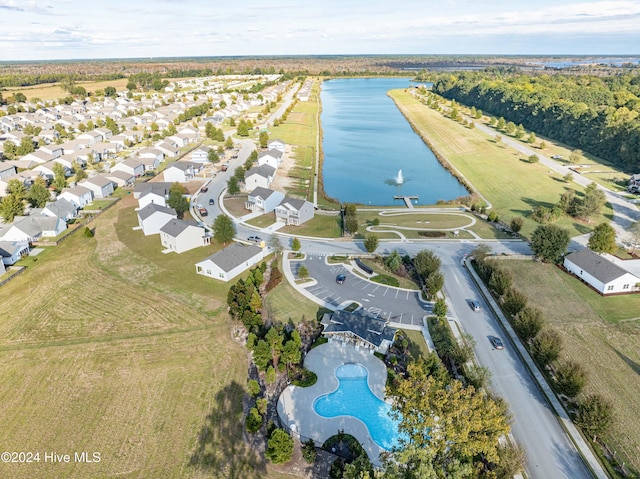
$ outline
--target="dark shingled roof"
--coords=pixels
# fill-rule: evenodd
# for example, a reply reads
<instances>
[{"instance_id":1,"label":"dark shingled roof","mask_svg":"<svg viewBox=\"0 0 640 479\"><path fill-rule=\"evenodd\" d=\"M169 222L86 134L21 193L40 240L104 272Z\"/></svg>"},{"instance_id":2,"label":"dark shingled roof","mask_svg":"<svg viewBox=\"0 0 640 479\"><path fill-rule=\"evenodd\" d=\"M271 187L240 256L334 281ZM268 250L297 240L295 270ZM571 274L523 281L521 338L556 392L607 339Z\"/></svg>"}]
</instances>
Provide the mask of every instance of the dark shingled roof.
<instances>
[{"instance_id":1,"label":"dark shingled roof","mask_svg":"<svg viewBox=\"0 0 640 479\"><path fill-rule=\"evenodd\" d=\"M269 189L261 187L256 187L252 192L248 194L248 196L255 197L259 197L265 200L271 196L274 192L274 190Z\"/></svg>"},{"instance_id":2,"label":"dark shingled roof","mask_svg":"<svg viewBox=\"0 0 640 479\"><path fill-rule=\"evenodd\" d=\"M326 313L323 317L321 322L324 327L323 333L334 333L351 332L363 340L377 347L381 346L383 340L393 341L396 329L388 326L385 320L380 319L371 315L364 310L360 309L352 313L340 310L331 313Z\"/></svg>"},{"instance_id":3,"label":"dark shingled roof","mask_svg":"<svg viewBox=\"0 0 640 479\"><path fill-rule=\"evenodd\" d=\"M228 272L262 252L261 248L255 245L244 245L240 243L232 243L232 244L208 257L202 262L210 260L224 271Z\"/></svg>"},{"instance_id":4,"label":"dark shingled roof","mask_svg":"<svg viewBox=\"0 0 640 479\"><path fill-rule=\"evenodd\" d=\"M269 177L269 176L273 177L275 175L276 169L273 167L266 164L257 167L253 167L247 171L244 175L245 179L254 174L257 174L265 178Z\"/></svg>"},{"instance_id":5,"label":"dark shingled roof","mask_svg":"<svg viewBox=\"0 0 640 479\"><path fill-rule=\"evenodd\" d=\"M177 237L190 226L195 226L201 228L196 222L192 221L186 221L173 218L162 227L161 227L160 231L172 237ZM202 228L203 232L204 235L204 228Z\"/></svg>"},{"instance_id":6,"label":"dark shingled roof","mask_svg":"<svg viewBox=\"0 0 640 479\"><path fill-rule=\"evenodd\" d=\"M157 212L162 212L170 215L175 218L177 215L175 209L168 207L151 203L148 204L148 205L138 211L137 213L140 219L143 221L148 218L152 215Z\"/></svg>"},{"instance_id":7,"label":"dark shingled roof","mask_svg":"<svg viewBox=\"0 0 640 479\"><path fill-rule=\"evenodd\" d=\"M603 283L606 284L628 273L627 271L587 248L567 255L565 259L571 262Z\"/></svg>"}]
</instances>

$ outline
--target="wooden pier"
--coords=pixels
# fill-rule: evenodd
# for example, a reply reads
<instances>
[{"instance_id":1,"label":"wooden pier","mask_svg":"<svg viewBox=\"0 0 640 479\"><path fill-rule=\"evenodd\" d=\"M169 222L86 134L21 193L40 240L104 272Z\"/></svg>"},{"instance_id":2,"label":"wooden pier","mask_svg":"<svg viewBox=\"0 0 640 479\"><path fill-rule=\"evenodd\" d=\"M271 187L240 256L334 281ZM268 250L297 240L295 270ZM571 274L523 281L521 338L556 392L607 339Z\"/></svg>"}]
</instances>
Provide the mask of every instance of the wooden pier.
<instances>
[{"instance_id":1,"label":"wooden pier","mask_svg":"<svg viewBox=\"0 0 640 479\"><path fill-rule=\"evenodd\" d=\"M408 208L413 209L414 207L412 203L412 200L416 200L416 201L420 198L417 196L400 196L394 195L394 200L403 200Z\"/></svg>"}]
</instances>

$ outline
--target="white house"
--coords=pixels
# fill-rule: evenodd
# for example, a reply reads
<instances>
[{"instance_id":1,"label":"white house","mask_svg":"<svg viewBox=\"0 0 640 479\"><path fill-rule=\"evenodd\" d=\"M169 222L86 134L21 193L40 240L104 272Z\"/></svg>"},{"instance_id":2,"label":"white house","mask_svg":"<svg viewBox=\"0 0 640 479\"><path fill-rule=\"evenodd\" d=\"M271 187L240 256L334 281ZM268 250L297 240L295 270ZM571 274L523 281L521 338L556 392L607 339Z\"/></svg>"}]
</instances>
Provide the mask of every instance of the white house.
<instances>
[{"instance_id":1,"label":"white house","mask_svg":"<svg viewBox=\"0 0 640 479\"><path fill-rule=\"evenodd\" d=\"M163 141L156 144L155 148L164 153L165 157L173 158L177 157L180 151L179 147L173 143L169 141Z\"/></svg>"},{"instance_id":2,"label":"white house","mask_svg":"<svg viewBox=\"0 0 640 479\"><path fill-rule=\"evenodd\" d=\"M103 175L107 178L112 181L119 187L129 187L135 184L135 177L133 174L120 170L118 171L112 171Z\"/></svg>"},{"instance_id":3,"label":"white house","mask_svg":"<svg viewBox=\"0 0 640 479\"><path fill-rule=\"evenodd\" d=\"M227 282L243 272L261 261L264 257L264 253L263 249L255 245L245 245L238 243L232 243L232 244L208 257L195 265L197 274L199 274L223 281Z\"/></svg>"},{"instance_id":4,"label":"white house","mask_svg":"<svg viewBox=\"0 0 640 479\"><path fill-rule=\"evenodd\" d=\"M144 172L152 172L156 170L160 166L161 162L157 156L150 156L146 157L138 157L137 160L144 165Z\"/></svg>"},{"instance_id":5,"label":"white house","mask_svg":"<svg viewBox=\"0 0 640 479\"><path fill-rule=\"evenodd\" d=\"M571 253L565 257L563 264L566 270L573 274L597 290L600 294L604 295L634 292L640 290L640 278L632 274L600 255L586 248L579 251Z\"/></svg>"},{"instance_id":6,"label":"white house","mask_svg":"<svg viewBox=\"0 0 640 479\"><path fill-rule=\"evenodd\" d=\"M52 181L55 177L54 165L58 163L54 160L52 160L37 166L32 169L41 173L45 178ZM61 164L62 168L63 168L65 177L71 176L72 172L71 168L65 166Z\"/></svg>"},{"instance_id":7,"label":"white house","mask_svg":"<svg viewBox=\"0 0 640 479\"><path fill-rule=\"evenodd\" d=\"M210 237L206 232L205 228L193 223L177 219L172 219L160 228L160 232L161 244L167 249L173 252L180 253L199 247L210 244Z\"/></svg>"},{"instance_id":8,"label":"white house","mask_svg":"<svg viewBox=\"0 0 640 479\"><path fill-rule=\"evenodd\" d=\"M245 190L253 190L258 187L268 188L275 177L276 168L265 164L257 167L254 167L245 172Z\"/></svg>"},{"instance_id":9,"label":"white house","mask_svg":"<svg viewBox=\"0 0 640 479\"><path fill-rule=\"evenodd\" d=\"M130 174L137 178L143 175L145 170L144 166L138 159L130 158L115 164L110 170L112 172L118 171L122 171Z\"/></svg>"},{"instance_id":10,"label":"white house","mask_svg":"<svg viewBox=\"0 0 640 479\"><path fill-rule=\"evenodd\" d=\"M145 236L155 234L159 234L161 228L173 219L177 219L177 214L174 209L159 204L149 203L144 208L137 210L138 222Z\"/></svg>"},{"instance_id":11,"label":"white house","mask_svg":"<svg viewBox=\"0 0 640 479\"><path fill-rule=\"evenodd\" d=\"M12 164L5 164L4 162L0 162L0 180L3 179L9 178L14 175L15 175L17 171L15 166Z\"/></svg>"},{"instance_id":12,"label":"white house","mask_svg":"<svg viewBox=\"0 0 640 479\"><path fill-rule=\"evenodd\" d=\"M94 198L104 198L108 197L112 195L114 191L114 182L103 175L100 174L92 178L89 178L79 183L79 185L84 187L92 191Z\"/></svg>"},{"instance_id":13,"label":"white house","mask_svg":"<svg viewBox=\"0 0 640 479\"><path fill-rule=\"evenodd\" d=\"M54 202L50 202L46 204L44 208L42 208L41 214L47 216L52 216L57 217L61 219L66 222L69 221L77 216L77 207L67 200L63 198L59 198Z\"/></svg>"},{"instance_id":14,"label":"white house","mask_svg":"<svg viewBox=\"0 0 640 479\"><path fill-rule=\"evenodd\" d=\"M245 204L246 208L252 211L261 211L264 213L269 213L273 211L284 198L284 194L280 192L265 188L258 187L248 194L247 202Z\"/></svg>"},{"instance_id":15,"label":"white house","mask_svg":"<svg viewBox=\"0 0 640 479\"><path fill-rule=\"evenodd\" d=\"M300 226L300 225L314 217L314 207L312 203L305 200L287 197L285 197L275 209L276 219L284 222L288 225Z\"/></svg>"},{"instance_id":16,"label":"white house","mask_svg":"<svg viewBox=\"0 0 640 479\"><path fill-rule=\"evenodd\" d=\"M141 158L157 158L159 162L164 162L164 153L156 148L143 148L137 151L137 156Z\"/></svg>"},{"instance_id":17,"label":"white house","mask_svg":"<svg viewBox=\"0 0 640 479\"><path fill-rule=\"evenodd\" d=\"M174 182L184 183L192 180L195 174L194 164L189 162L174 162L163 171L164 181L173 183Z\"/></svg>"},{"instance_id":18,"label":"white house","mask_svg":"<svg viewBox=\"0 0 640 479\"><path fill-rule=\"evenodd\" d=\"M191 152L191 160L194 162L201 163L205 164L209 162L208 157L210 151L215 149L207 145L202 145Z\"/></svg>"},{"instance_id":19,"label":"white house","mask_svg":"<svg viewBox=\"0 0 640 479\"><path fill-rule=\"evenodd\" d=\"M65 189L59 194L58 198L63 198L70 202L78 209L83 208L89 204L93 201L93 195L92 191L82 186L77 186L70 189Z\"/></svg>"},{"instance_id":20,"label":"white house","mask_svg":"<svg viewBox=\"0 0 640 479\"><path fill-rule=\"evenodd\" d=\"M269 150L273 149L278 150L283 153L285 152L286 143L283 141L279 139L273 139L268 142L268 148Z\"/></svg>"},{"instance_id":21,"label":"white house","mask_svg":"<svg viewBox=\"0 0 640 479\"><path fill-rule=\"evenodd\" d=\"M0 241L0 254L1 262L5 265L10 266L16 263L20 259L24 256L29 255L29 246L28 242L22 241Z\"/></svg>"},{"instance_id":22,"label":"white house","mask_svg":"<svg viewBox=\"0 0 640 479\"><path fill-rule=\"evenodd\" d=\"M266 164L273 167L277 169L282 161L283 159L283 153L279 150L273 149L265 152L261 152L258 156L258 167Z\"/></svg>"}]
</instances>

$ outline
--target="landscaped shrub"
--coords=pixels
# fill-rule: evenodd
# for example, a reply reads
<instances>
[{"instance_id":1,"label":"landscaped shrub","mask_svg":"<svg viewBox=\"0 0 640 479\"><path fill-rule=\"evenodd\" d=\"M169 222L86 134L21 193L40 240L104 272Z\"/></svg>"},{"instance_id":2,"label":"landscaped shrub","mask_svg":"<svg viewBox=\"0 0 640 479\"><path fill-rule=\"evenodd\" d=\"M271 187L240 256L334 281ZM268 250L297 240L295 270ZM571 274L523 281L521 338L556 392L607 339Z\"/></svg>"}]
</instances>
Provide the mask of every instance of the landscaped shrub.
<instances>
[{"instance_id":1,"label":"landscaped shrub","mask_svg":"<svg viewBox=\"0 0 640 479\"><path fill-rule=\"evenodd\" d=\"M261 390L261 388L257 380L252 379L248 381L247 388L248 392L251 396L256 397L260 394Z\"/></svg>"},{"instance_id":2,"label":"landscaped shrub","mask_svg":"<svg viewBox=\"0 0 640 479\"><path fill-rule=\"evenodd\" d=\"M513 277L510 271L500 268L494 268L489 281L489 288L495 292L497 296L502 296L511 288L512 284Z\"/></svg>"},{"instance_id":3,"label":"landscaped shrub","mask_svg":"<svg viewBox=\"0 0 640 479\"><path fill-rule=\"evenodd\" d=\"M522 293L514 288L509 288L511 289L507 290L504 296L503 308L509 316L514 316L524 309L527 304L528 299L527 296Z\"/></svg>"},{"instance_id":4,"label":"landscaped shrub","mask_svg":"<svg viewBox=\"0 0 640 479\"><path fill-rule=\"evenodd\" d=\"M299 374L299 376L291 381L293 385L301 387L307 387L311 386L317 382L317 375L312 371L306 369L302 369Z\"/></svg>"},{"instance_id":5,"label":"landscaped shrub","mask_svg":"<svg viewBox=\"0 0 640 479\"><path fill-rule=\"evenodd\" d=\"M274 288L282 281L282 274L279 269L274 262L271 267L271 272L269 280L265 288L267 292L271 291Z\"/></svg>"},{"instance_id":6,"label":"landscaped shrub","mask_svg":"<svg viewBox=\"0 0 640 479\"><path fill-rule=\"evenodd\" d=\"M543 367L556 360L559 356L562 347L562 343L560 335L555 329L548 328L541 331L531 342L531 352L535 360Z\"/></svg>"},{"instance_id":7,"label":"landscaped shrub","mask_svg":"<svg viewBox=\"0 0 640 479\"><path fill-rule=\"evenodd\" d=\"M294 441L284 429L275 429L270 436L267 444L267 448L264 455L274 464L282 464L288 462L292 459L294 447Z\"/></svg>"},{"instance_id":8,"label":"landscaped shrub","mask_svg":"<svg viewBox=\"0 0 640 479\"><path fill-rule=\"evenodd\" d=\"M307 463L312 464L316 461L317 457L317 453L314 442L311 438L303 443L302 448L302 455Z\"/></svg>"},{"instance_id":9,"label":"landscaped shrub","mask_svg":"<svg viewBox=\"0 0 640 479\"><path fill-rule=\"evenodd\" d=\"M497 213L495 211L491 211L488 216L488 221L493 222L494 222L498 221L499 217Z\"/></svg>"},{"instance_id":10,"label":"landscaped shrub","mask_svg":"<svg viewBox=\"0 0 640 479\"><path fill-rule=\"evenodd\" d=\"M88 238L92 238L94 237L94 233L89 227L85 227L83 235Z\"/></svg>"},{"instance_id":11,"label":"landscaped shrub","mask_svg":"<svg viewBox=\"0 0 640 479\"><path fill-rule=\"evenodd\" d=\"M446 237L446 233L441 231L423 230L419 231L418 232L418 236L430 238L441 238Z\"/></svg>"},{"instance_id":12,"label":"landscaped shrub","mask_svg":"<svg viewBox=\"0 0 640 479\"><path fill-rule=\"evenodd\" d=\"M558 391L568 397L573 398L577 396L582 390L586 382L586 373L583 367L578 363L571 361L564 361L556 368L556 386Z\"/></svg>"},{"instance_id":13,"label":"landscaped shrub","mask_svg":"<svg viewBox=\"0 0 640 479\"><path fill-rule=\"evenodd\" d=\"M246 428L247 432L251 433L255 433L259 430L262 425L263 419L259 412L257 408L253 407L250 411L246 419Z\"/></svg>"},{"instance_id":14,"label":"landscaped shrub","mask_svg":"<svg viewBox=\"0 0 640 479\"><path fill-rule=\"evenodd\" d=\"M515 316L513 320L513 326L517 334L526 342L535 337L545 325L545 322L542 311L534 307L527 306L518 313Z\"/></svg>"},{"instance_id":15,"label":"landscaped shrub","mask_svg":"<svg viewBox=\"0 0 640 479\"><path fill-rule=\"evenodd\" d=\"M396 278L386 275L378 275L371 278L370 279L371 281L395 287L399 287L400 283L399 282Z\"/></svg>"}]
</instances>

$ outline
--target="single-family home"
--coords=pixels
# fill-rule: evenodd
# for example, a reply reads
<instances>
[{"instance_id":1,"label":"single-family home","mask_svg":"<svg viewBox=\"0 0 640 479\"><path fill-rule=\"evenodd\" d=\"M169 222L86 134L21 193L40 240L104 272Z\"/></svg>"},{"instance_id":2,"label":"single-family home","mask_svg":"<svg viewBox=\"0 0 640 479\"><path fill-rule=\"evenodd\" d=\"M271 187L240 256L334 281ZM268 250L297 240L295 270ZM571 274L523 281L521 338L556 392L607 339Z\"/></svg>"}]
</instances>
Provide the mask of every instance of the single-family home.
<instances>
[{"instance_id":1,"label":"single-family home","mask_svg":"<svg viewBox=\"0 0 640 479\"><path fill-rule=\"evenodd\" d=\"M161 162L157 156L148 156L146 157L138 157L136 158L139 162L143 164L145 173L148 172L153 172L159 167Z\"/></svg>"},{"instance_id":2,"label":"single-family home","mask_svg":"<svg viewBox=\"0 0 640 479\"><path fill-rule=\"evenodd\" d=\"M285 151L286 143L283 141L279 139L271 139L268 143L268 148L269 150L273 149L281 151L283 154Z\"/></svg>"},{"instance_id":3,"label":"single-family home","mask_svg":"<svg viewBox=\"0 0 640 479\"><path fill-rule=\"evenodd\" d=\"M269 213L275 210L275 209L284 198L284 194L267 188L258 187L249 193L245 206L248 209L255 212L260 211L263 213Z\"/></svg>"},{"instance_id":4,"label":"single-family home","mask_svg":"<svg viewBox=\"0 0 640 479\"><path fill-rule=\"evenodd\" d=\"M251 191L258 187L269 188L269 187L275 176L276 170L274 167L264 164L264 165L253 167L246 172L244 176L245 180L245 189Z\"/></svg>"},{"instance_id":5,"label":"single-family home","mask_svg":"<svg viewBox=\"0 0 640 479\"><path fill-rule=\"evenodd\" d=\"M38 165L32 169L41 173L43 177L44 177L48 180L53 180L55 176L54 166L58 163L54 159L45 163ZM68 177L72 175L72 170L68 167L61 165L64 171L65 177Z\"/></svg>"},{"instance_id":6,"label":"single-family home","mask_svg":"<svg viewBox=\"0 0 640 479\"><path fill-rule=\"evenodd\" d=\"M104 173L104 176L115 183L119 187L129 187L135 184L135 177L133 174L120 170L112 171L108 173Z\"/></svg>"},{"instance_id":7,"label":"single-family home","mask_svg":"<svg viewBox=\"0 0 640 479\"><path fill-rule=\"evenodd\" d=\"M255 245L246 245L239 243L232 243L232 244L215 253L204 260L196 264L196 273L226 282L232 279L261 261L264 257L264 253L263 249Z\"/></svg>"},{"instance_id":8,"label":"single-family home","mask_svg":"<svg viewBox=\"0 0 640 479\"><path fill-rule=\"evenodd\" d=\"M635 292L640 290L640 278L639 278L611 261L587 248L568 254L564 259L563 265L566 270L573 274L596 290L602 295L606 295Z\"/></svg>"},{"instance_id":9,"label":"single-family home","mask_svg":"<svg viewBox=\"0 0 640 479\"><path fill-rule=\"evenodd\" d=\"M104 174L99 174L94 177L86 179L78 184L92 191L94 198L105 198L110 196L113 194L115 185L113 181L105 176Z\"/></svg>"},{"instance_id":10,"label":"single-family home","mask_svg":"<svg viewBox=\"0 0 640 479\"><path fill-rule=\"evenodd\" d=\"M43 229L37 221L33 221L29 218L31 217L19 216L14 218L14 222L3 227L0 233L0 241L7 241L12 242L16 241L21 242L32 243L39 240L43 235Z\"/></svg>"},{"instance_id":11,"label":"single-family home","mask_svg":"<svg viewBox=\"0 0 640 479\"><path fill-rule=\"evenodd\" d=\"M273 167L277 169L282 161L283 159L283 152L279 150L275 149L271 149L267 151L259 153L257 163L258 161L258 166L264 165L266 164Z\"/></svg>"},{"instance_id":12,"label":"single-family home","mask_svg":"<svg viewBox=\"0 0 640 479\"><path fill-rule=\"evenodd\" d=\"M201 146L195 149L191 153L191 161L204 164L209 163L208 155L211 150L214 150L214 148L205 145L201 145Z\"/></svg>"},{"instance_id":13,"label":"single-family home","mask_svg":"<svg viewBox=\"0 0 640 479\"><path fill-rule=\"evenodd\" d=\"M122 171L130 174L137 178L144 174L145 168L143 164L138 159L130 158L117 163L109 169L112 172L118 171Z\"/></svg>"},{"instance_id":14,"label":"single-family home","mask_svg":"<svg viewBox=\"0 0 640 479\"><path fill-rule=\"evenodd\" d=\"M177 212L172 208L153 203L150 203L137 211L138 223L144 234L146 236L160 233L160 229L172 219L177 219Z\"/></svg>"},{"instance_id":15,"label":"single-family home","mask_svg":"<svg viewBox=\"0 0 640 479\"><path fill-rule=\"evenodd\" d=\"M314 207L312 203L305 200L288 197L284 197L277 207L275 208L276 220L285 222L288 225L300 226L300 225L314 217Z\"/></svg>"},{"instance_id":16,"label":"single-family home","mask_svg":"<svg viewBox=\"0 0 640 479\"><path fill-rule=\"evenodd\" d=\"M54 158L58 158L64 154L64 150L61 145L53 144L45 144L47 145L42 145L39 149L39 151L41 151L50 155Z\"/></svg>"},{"instance_id":17,"label":"single-family home","mask_svg":"<svg viewBox=\"0 0 640 479\"><path fill-rule=\"evenodd\" d=\"M369 350L372 355L375 352L385 354L393 341L397 329L388 326L387 321L377 316L373 315L364 309L361 308L353 312L341 310L337 310L331 313L325 313L320 321L323 327L322 335L328 338L330 342L337 341L344 343L354 343L357 349L361 347Z\"/></svg>"},{"instance_id":18,"label":"single-family home","mask_svg":"<svg viewBox=\"0 0 640 479\"><path fill-rule=\"evenodd\" d=\"M63 190L58 196L58 198L63 198L72 203L75 207L79 209L83 208L89 204L93 201L93 194L91 190L86 188L78 185L73 188Z\"/></svg>"},{"instance_id":19,"label":"single-family home","mask_svg":"<svg viewBox=\"0 0 640 479\"><path fill-rule=\"evenodd\" d=\"M165 157L173 158L177 157L180 151L179 147L175 144L169 141L163 141L156 144L154 148L164 153Z\"/></svg>"},{"instance_id":20,"label":"single-family home","mask_svg":"<svg viewBox=\"0 0 640 479\"><path fill-rule=\"evenodd\" d=\"M135 152L139 158L157 158L159 162L164 162L164 153L156 148L143 148Z\"/></svg>"},{"instance_id":21,"label":"single-family home","mask_svg":"<svg viewBox=\"0 0 640 479\"><path fill-rule=\"evenodd\" d=\"M13 265L24 256L29 255L29 243L24 241L0 241L0 252L1 262L5 265L9 266Z\"/></svg>"},{"instance_id":22,"label":"single-family home","mask_svg":"<svg viewBox=\"0 0 640 479\"><path fill-rule=\"evenodd\" d=\"M11 177L17 173L16 167L12 164L5 164L4 162L0 162L0 180L5 179Z\"/></svg>"},{"instance_id":23,"label":"single-family home","mask_svg":"<svg viewBox=\"0 0 640 479\"><path fill-rule=\"evenodd\" d=\"M55 158L50 154L40 150L37 150L24 156L20 159L25 160L30 160L35 162L41 164L48 162Z\"/></svg>"},{"instance_id":24,"label":"single-family home","mask_svg":"<svg viewBox=\"0 0 640 479\"><path fill-rule=\"evenodd\" d=\"M199 166L194 164L195 163L178 161L173 163L164 170L163 172L164 182L175 182L183 183L191 181L194 178L196 166L199 170Z\"/></svg>"},{"instance_id":25,"label":"single-family home","mask_svg":"<svg viewBox=\"0 0 640 479\"><path fill-rule=\"evenodd\" d=\"M172 252L181 253L192 249L210 244L210 236L207 232L204 227L200 226L196 223L177 219L172 219L160 228L160 233L161 243L164 247Z\"/></svg>"},{"instance_id":26,"label":"single-family home","mask_svg":"<svg viewBox=\"0 0 640 479\"><path fill-rule=\"evenodd\" d=\"M78 140L85 140L87 145L93 145L102 141L104 136L99 132L95 130L90 131L82 133L75 138Z\"/></svg>"},{"instance_id":27,"label":"single-family home","mask_svg":"<svg viewBox=\"0 0 640 479\"><path fill-rule=\"evenodd\" d=\"M166 206L166 202L168 198L168 189L166 194L159 191L155 189L150 189L140 194L138 201L139 208L143 208L150 204L154 204L164 206Z\"/></svg>"},{"instance_id":28,"label":"single-family home","mask_svg":"<svg viewBox=\"0 0 640 479\"><path fill-rule=\"evenodd\" d=\"M41 214L47 216L52 216L57 217L67 222L76 217L78 210L76 206L64 198L59 198L55 200L57 201L47 203L44 208L42 208Z\"/></svg>"}]
</instances>

